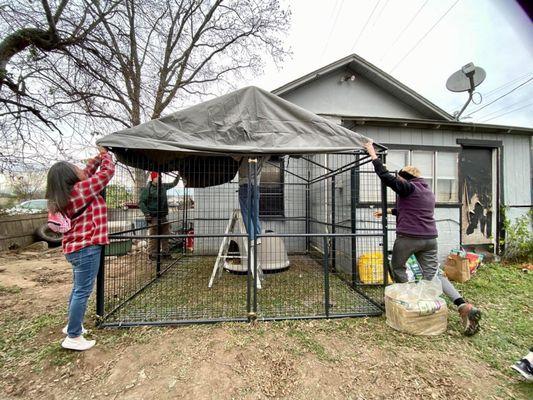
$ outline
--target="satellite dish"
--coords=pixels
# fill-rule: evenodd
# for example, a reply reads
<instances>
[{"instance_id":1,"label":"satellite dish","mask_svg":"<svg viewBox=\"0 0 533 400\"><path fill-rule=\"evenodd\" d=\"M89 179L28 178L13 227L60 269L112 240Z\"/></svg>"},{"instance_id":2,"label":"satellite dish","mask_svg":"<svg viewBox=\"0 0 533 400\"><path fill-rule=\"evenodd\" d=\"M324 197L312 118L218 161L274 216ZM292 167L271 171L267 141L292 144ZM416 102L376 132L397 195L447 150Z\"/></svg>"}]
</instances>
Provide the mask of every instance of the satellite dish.
<instances>
[{"instance_id":1,"label":"satellite dish","mask_svg":"<svg viewBox=\"0 0 533 400\"><path fill-rule=\"evenodd\" d=\"M473 63L469 63L451 75L448 79L446 83L447 89L453 92L459 92L470 91L481 84L485 80L486 76L486 72L480 67L476 67Z\"/></svg>"},{"instance_id":2,"label":"satellite dish","mask_svg":"<svg viewBox=\"0 0 533 400\"><path fill-rule=\"evenodd\" d=\"M486 77L486 72L480 67L476 67L472 62L464 66L449 77L446 83L447 89L453 92L468 92L469 96L467 101L459 112L454 113L455 119L458 120L460 116L472 100L474 89L484 81Z\"/></svg>"}]
</instances>

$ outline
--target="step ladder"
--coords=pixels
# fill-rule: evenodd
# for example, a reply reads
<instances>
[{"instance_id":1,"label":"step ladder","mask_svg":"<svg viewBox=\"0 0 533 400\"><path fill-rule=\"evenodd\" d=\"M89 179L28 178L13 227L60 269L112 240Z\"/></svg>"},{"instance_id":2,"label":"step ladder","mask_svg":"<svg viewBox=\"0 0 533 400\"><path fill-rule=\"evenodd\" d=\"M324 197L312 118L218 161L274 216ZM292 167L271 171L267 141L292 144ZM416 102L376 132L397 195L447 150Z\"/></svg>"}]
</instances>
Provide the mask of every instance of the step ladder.
<instances>
[{"instance_id":1,"label":"step ladder","mask_svg":"<svg viewBox=\"0 0 533 400\"><path fill-rule=\"evenodd\" d=\"M234 209L228 222L223 239L219 248L219 250L208 285L209 289L213 286L215 279L221 277L226 259L232 259L241 258L241 266L248 262L248 236L240 237L242 240L242 248L240 248L241 256L237 256L229 254L229 248L231 237L228 236L232 233L237 233L247 235L247 232L242 217L240 209ZM261 289L261 283L263 279L263 274L259 261L258 263L257 270L258 274L257 285L257 289ZM251 246L251 254L250 252L252 278L254 278L254 250L255 252L254 246Z\"/></svg>"}]
</instances>

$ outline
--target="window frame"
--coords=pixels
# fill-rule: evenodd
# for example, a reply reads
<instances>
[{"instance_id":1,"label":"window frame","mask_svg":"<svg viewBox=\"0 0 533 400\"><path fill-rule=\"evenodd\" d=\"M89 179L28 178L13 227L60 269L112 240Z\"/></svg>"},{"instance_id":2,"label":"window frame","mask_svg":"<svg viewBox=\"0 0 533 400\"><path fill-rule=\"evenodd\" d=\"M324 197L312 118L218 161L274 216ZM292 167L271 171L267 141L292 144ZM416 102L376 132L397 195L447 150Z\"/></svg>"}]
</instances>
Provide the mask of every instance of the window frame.
<instances>
[{"instance_id":1,"label":"window frame","mask_svg":"<svg viewBox=\"0 0 533 400\"><path fill-rule=\"evenodd\" d=\"M434 151L434 183L433 192L435 195L437 205L438 204L459 204L459 194L458 190L459 184L459 152L441 151ZM456 166L455 171L455 175L452 179L444 177L439 177L439 167L438 169L439 161L439 153L455 153L455 162ZM438 201L438 183L439 179L444 180L451 180L455 183L456 195L456 201Z\"/></svg>"},{"instance_id":2,"label":"window frame","mask_svg":"<svg viewBox=\"0 0 533 400\"><path fill-rule=\"evenodd\" d=\"M280 205L280 209L272 211L272 213L264 214L264 209L261 207L263 195L265 187L263 185L263 176L259 183L259 218L263 220L268 220L285 219L285 195L284 191L285 185L285 162L284 157L280 156L272 156L263 166L263 170L267 165L272 164L279 162L279 166L273 166L280 169L280 179L279 184L280 192L275 194L281 196Z\"/></svg>"},{"instance_id":3,"label":"window frame","mask_svg":"<svg viewBox=\"0 0 533 400\"><path fill-rule=\"evenodd\" d=\"M416 145L412 145L390 144L386 143L382 145L387 147L389 151L407 151L407 157L408 161L407 165L411 165L412 161L412 155L413 151L423 151L432 153L432 183L431 188L436 197L436 206L441 208L454 207L460 207L459 193L457 193L457 199L454 201L446 202L438 201L436 192L438 176L438 152L452 153L456 153L457 166L455 180L458 186L459 172L459 154L461 150L461 146L438 146ZM358 204L369 205L373 205L380 204L373 201L359 201ZM388 204L392 204L396 201L391 202L388 195L387 202ZM395 173L399 171L390 170L390 172ZM361 190L361 185L359 185L359 190ZM389 187L387 193L391 190Z\"/></svg>"}]
</instances>

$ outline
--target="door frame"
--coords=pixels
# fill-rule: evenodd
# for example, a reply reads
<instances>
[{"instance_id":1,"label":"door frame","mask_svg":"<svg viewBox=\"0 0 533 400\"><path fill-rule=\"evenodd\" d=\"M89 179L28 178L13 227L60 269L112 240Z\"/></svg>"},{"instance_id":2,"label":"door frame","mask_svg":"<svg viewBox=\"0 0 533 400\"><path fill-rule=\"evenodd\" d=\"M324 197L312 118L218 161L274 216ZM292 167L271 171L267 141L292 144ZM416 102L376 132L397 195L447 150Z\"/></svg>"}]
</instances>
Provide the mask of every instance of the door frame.
<instances>
[{"instance_id":1,"label":"door frame","mask_svg":"<svg viewBox=\"0 0 533 400\"><path fill-rule=\"evenodd\" d=\"M500 240L502 235L503 223L501 208L504 204L504 197L503 184L504 180L503 175L503 142L500 140L486 140L459 138L455 142L461 146L459 157L461 157L464 148L482 148L492 150L493 172L495 168L496 188L495 186L497 207L495 207L496 217L496 225L494 230L495 234L494 241L494 250L495 254L500 254ZM460 245L463 246L463 228L462 223L463 199L460 200ZM460 184L463 172L460 168L458 172L459 184ZM460 162L458 166L460 167Z\"/></svg>"}]
</instances>

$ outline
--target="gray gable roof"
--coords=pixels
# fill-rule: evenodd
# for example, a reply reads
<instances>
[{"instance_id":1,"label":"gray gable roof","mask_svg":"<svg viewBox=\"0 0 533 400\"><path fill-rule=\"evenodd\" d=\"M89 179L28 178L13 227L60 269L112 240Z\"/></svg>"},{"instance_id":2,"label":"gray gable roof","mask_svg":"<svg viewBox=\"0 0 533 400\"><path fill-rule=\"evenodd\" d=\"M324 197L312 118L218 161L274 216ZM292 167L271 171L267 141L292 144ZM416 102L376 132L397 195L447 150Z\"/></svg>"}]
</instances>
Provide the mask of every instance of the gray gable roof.
<instances>
[{"instance_id":1,"label":"gray gable roof","mask_svg":"<svg viewBox=\"0 0 533 400\"><path fill-rule=\"evenodd\" d=\"M409 106L418 111L429 119L448 121L454 121L452 116L416 92L372 64L355 54L352 54L348 56L303 76L272 91L276 95L281 96L334 71L342 69L347 69L363 77Z\"/></svg>"}]
</instances>

